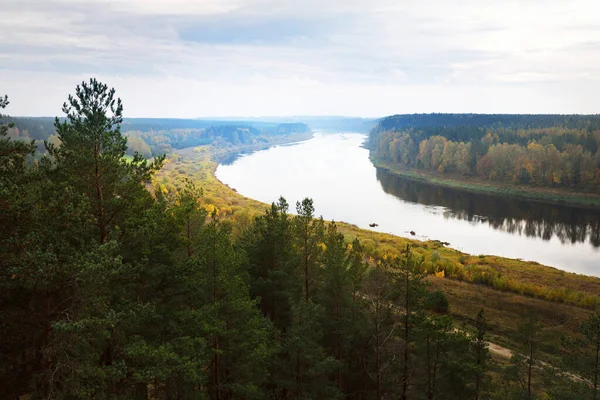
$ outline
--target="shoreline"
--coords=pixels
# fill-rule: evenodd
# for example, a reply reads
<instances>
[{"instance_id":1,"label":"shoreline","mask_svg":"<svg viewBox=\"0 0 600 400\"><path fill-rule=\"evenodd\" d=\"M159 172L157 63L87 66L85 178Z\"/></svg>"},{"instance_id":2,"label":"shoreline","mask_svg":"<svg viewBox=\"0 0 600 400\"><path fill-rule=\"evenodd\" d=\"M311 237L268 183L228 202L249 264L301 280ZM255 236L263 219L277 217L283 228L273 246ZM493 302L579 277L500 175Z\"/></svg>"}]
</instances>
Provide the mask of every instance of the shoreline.
<instances>
[{"instance_id":1,"label":"shoreline","mask_svg":"<svg viewBox=\"0 0 600 400\"><path fill-rule=\"evenodd\" d=\"M600 277L569 272L534 262L489 255L470 255L446 246L435 240L422 241L364 229L350 223L336 222L338 229L348 243L357 238L364 247L369 264L373 267L384 257L395 255L408 244L417 255L423 258L423 267L427 274L426 281L431 290L441 290L448 298L451 305L449 313L458 321L472 328L477 312L484 308L490 322L490 341L513 350L520 348L511 333L518 331L518 322L533 312L540 313L551 337L561 337L566 334L574 334L580 322L588 318L590 311L600 306ZM244 149L204 146L177 152L179 157L160 173L162 180L174 190L188 178L204 190L204 199L206 206L217 210L222 219L232 224L234 236L240 235L256 216L263 215L269 205L242 195L216 178L217 156ZM553 356L553 352L540 353L540 358L550 360ZM575 322L568 325L563 324L565 313ZM286 138L287 144L294 143L294 138ZM285 143L272 143L261 148ZM307 139L296 137L296 142ZM555 345L551 339L544 342Z\"/></svg>"},{"instance_id":2,"label":"shoreline","mask_svg":"<svg viewBox=\"0 0 600 400\"><path fill-rule=\"evenodd\" d=\"M459 250L441 245L438 241L432 240L424 241L360 228L350 223L339 221L335 221L348 242L357 237L366 247L371 258L378 259L396 253L407 244L411 245L416 253L424 257L425 267L436 276L441 273L444 278L439 282L460 282L478 287L486 287L492 290L547 301L556 304L570 305L587 309L600 303L600 299L596 294L600 287L600 277L571 272L535 262L492 255L476 255L464 253ZM254 216L262 214L269 205L242 195L216 177L215 172L218 165L217 158L224 154L250 149L262 149L281 144L290 144L307 139L307 135L293 137L273 143L230 148L204 147L199 153L198 148L181 149L177 153L179 158L162 173L173 184L178 181L178 176L190 178L205 190L205 199L217 209L224 218L236 223L247 224Z\"/></svg>"},{"instance_id":3,"label":"shoreline","mask_svg":"<svg viewBox=\"0 0 600 400\"><path fill-rule=\"evenodd\" d=\"M393 175L411 180L425 183L436 186L476 193L536 202L589 209L595 209L600 208L600 195L596 195L591 193L571 192L561 189L553 189L538 187L521 186L503 183L498 184L479 180L467 180L438 176L431 173L413 169L405 170L389 164L382 161L370 154L369 157L372 163L376 168L380 168Z\"/></svg>"}]
</instances>

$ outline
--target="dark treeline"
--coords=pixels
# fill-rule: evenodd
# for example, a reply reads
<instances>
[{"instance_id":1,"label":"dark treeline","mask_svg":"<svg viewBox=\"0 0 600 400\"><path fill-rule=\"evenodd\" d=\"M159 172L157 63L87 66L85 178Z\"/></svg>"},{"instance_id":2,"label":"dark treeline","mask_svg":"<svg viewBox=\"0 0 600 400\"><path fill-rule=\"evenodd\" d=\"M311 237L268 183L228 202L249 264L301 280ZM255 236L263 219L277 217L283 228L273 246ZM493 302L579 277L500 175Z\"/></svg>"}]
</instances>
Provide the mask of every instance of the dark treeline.
<instances>
[{"instance_id":1,"label":"dark treeline","mask_svg":"<svg viewBox=\"0 0 600 400\"><path fill-rule=\"evenodd\" d=\"M506 115L432 114L387 117L370 134L370 145L377 159L406 168L413 168L442 173L453 173L465 176L478 176L488 180L555 187L569 187L596 191L600 186L600 116L554 115Z\"/></svg>"},{"instance_id":2,"label":"dark treeline","mask_svg":"<svg viewBox=\"0 0 600 400\"><path fill-rule=\"evenodd\" d=\"M558 126L570 129L581 129L596 130L600 129L600 115L523 114L453 114L433 113L431 114L408 114L391 116L380 120L377 129L382 131L399 130L414 128L440 128L444 129L464 127L503 128L513 130L521 129L546 128Z\"/></svg>"},{"instance_id":3,"label":"dark treeline","mask_svg":"<svg viewBox=\"0 0 600 400\"><path fill-rule=\"evenodd\" d=\"M164 157L155 157L151 164L138 154L129 163L123 160L128 141L120 132L123 108L113 90L95 80L82 83L63 108L67 118L54 124L60 144L46 143L47 155L28 162L36 149L31 143L0 137L0 293L0 398L65 399L434 399L533 398L532 386L515 383L531 381L539 327L533 322L523 327L523 342L530 351L525 359L514 358L511 384L493 382L486 338L489 327L483 312L474 317L471 335L454 328L444 293L427 291L421 258L406 247L399 256L368 262L360 241L346 242L334 224L315 217L311 199L296 204L297 216L288 216L288 205L282 198L233 240L231 225L206 211L202 191L190 182L176 194L150 193L145 185L164 162ZM600 321L594 316L582 329L582 340L569 346L573 360L581 360L572 368L586 378L583 382L557 372L547 393L578 393L579 399L590 399L597 391L598 360L594 364L591 346L600 343Z\"/></svg>"},{"instance_id":4,"label":"dark treeline","mask_svg":"<svg viewBox=\"0 0 600 400\"><path fill-rule=\"evenodd\" d=\"M419 182L398 176L378 167L376 174L377 178L385 192L391 194L408 201L428 205L446 207L445 217L471 221L475 223L486 223L493 228L532 237L539 237L545 240L549 240L556 237L564 243L588 242L595 247L600 247L600 211L596 209L581 209L551 204L532 202L501 196L480 193L476 193Z\"/></svg>"},{"instance_id":5,"label":"dark treeline","mask_svg":"<svg viewBox=\"0 0 600 400\"><path fill-rule=\"evenodd\" d=\"M136 118L132 119L124 119L120 127L128 140L127 154L132 155L136 152L146 157L152 157L158 155L171 153L175 149L179 149L214 143L226 145L255 144L266 143L270 137L310 132L310 128L306 124L297 122L285 123L230 121L214 121L208 120ZM55 120L50 118L41 118L22 117L18 118L7 118L6 122L15 125L8 131L8 136L16 140L35 140L38 152L45 152L43 141L49 141L54 144L58 144L58 137L55 130Z\"/></svg>"}]
</instances>

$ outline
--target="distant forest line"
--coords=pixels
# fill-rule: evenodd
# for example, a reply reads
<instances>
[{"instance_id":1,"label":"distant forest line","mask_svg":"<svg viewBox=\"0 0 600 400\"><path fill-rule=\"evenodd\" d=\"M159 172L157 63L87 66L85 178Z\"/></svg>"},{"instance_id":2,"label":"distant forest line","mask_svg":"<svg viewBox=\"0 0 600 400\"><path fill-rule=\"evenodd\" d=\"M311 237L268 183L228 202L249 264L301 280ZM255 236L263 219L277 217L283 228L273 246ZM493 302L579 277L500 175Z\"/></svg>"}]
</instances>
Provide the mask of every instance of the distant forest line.
<instances>
[{"instance_id":1,"label":"distant forest line","mask_svg":"<svg viewBox=\"0 0 600 400\"><path fill-rule=\"evenodd\" d=\"M174 150L217 142L230 145L267 143L269 137L284 135L311 132L307 124L297 122L287 123L275 123L256 121L249 123L241 121L219 121L184 119L160 119L142 118L140 119L124 119L122 126L123 133L128 142L127 154L133 155L137 152L145 157L152 157L164 154L170 154ZM44 152L43 142L48 141L55 144L59 143L58 137L55 132L55 120L51 118L30 118L23 117L6 119L15 126L9 130L8 136L14 139L35 140L39 151Z\"/></svg>"},{"instance_id":2,"label":"distant forest line","mask_svg":"<svg viewBox=\"0 0 600 400\"><path fill-rule=\"evenodd\" d=\"M331 132L341 131L348 132L367 133L376 124L377 120L361 118L305 116L307 117L268 117L268 120L231 118L227 119L124 118L121 128L128 141L127 154L133 155L137 152L145 157L151 157L171 153L175 150L209 144L214 142L223 145L267 144L270 138L275 136L308 133L313 130ZM48 117L7 117L6 121L15 125L8 131L8 137L18 140L35 140L39 152L45 152L43 141L48 141L55 144L59 143L55 130L55 119Z\"/></svg>"}]
</instances>

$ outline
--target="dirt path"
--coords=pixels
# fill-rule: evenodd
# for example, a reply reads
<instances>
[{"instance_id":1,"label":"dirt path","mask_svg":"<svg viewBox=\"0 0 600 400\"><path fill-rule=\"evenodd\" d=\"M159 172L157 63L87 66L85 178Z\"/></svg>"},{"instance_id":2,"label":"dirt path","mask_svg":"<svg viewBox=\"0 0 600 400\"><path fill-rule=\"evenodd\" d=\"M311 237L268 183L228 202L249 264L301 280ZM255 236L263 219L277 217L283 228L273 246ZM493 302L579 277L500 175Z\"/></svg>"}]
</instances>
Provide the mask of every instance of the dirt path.
<instances>
[{"instance_id":1,"label":"dirt path","mask_svg":"<svg viewBox=\"0 0 600 400\"><path fill-rule=\"evenodd\" d=\"M490 353L492 353L503 358L510 359L511 359L514 353L510 350L497 344L491 342L487 342L488 344Z\"/></svg>"}]
</instances>

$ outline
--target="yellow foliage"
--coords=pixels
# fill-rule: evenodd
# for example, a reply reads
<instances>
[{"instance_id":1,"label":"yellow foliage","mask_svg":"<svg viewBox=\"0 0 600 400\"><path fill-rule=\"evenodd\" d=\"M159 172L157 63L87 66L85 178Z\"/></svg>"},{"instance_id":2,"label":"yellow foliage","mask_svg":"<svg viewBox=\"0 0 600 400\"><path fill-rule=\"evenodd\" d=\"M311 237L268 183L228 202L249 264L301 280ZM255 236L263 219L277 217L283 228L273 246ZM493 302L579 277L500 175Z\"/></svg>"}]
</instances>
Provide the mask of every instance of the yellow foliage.
<instances>
[{"instance_id":1,"label":"yellow foliage","mask_svg":"<svg viewBox=\"0 0 600 400\"><path fill-rule=\"evenodd\" d=\"M434 275L439 278L444 278L445 276L445 271L443 270L441 270L437 272L436 271Z\"/></svg>"},{"instance_id":2,"label":"yellow foliage","mask_svg":"<svg viewBox=\"0 0 600 400\"><path fill-rule=\"evenodd\" d=\"M214 212L216 212L216 215L219 215L219 210L215 205L211 204L206 204L204 207L205 210L210 214L211 214Z\"/></svg>"}]
</instances>

